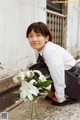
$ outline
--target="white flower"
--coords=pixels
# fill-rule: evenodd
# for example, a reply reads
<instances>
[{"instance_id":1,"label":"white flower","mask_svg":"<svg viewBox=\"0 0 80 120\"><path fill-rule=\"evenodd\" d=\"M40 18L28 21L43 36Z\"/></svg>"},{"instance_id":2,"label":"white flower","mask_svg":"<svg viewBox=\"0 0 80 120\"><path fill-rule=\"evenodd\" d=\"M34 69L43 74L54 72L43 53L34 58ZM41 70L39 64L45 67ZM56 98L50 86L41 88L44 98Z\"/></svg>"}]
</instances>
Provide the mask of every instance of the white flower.
<instances>
[{"instance_id":1,"label":"white flower","mask_svg":"<svg viewBox=\"0 0 80 120\"><path fill-rule=\"evenodd\" d=\"M46 81L46 77L38 70L34 70L34 73L38 73L39 75L39 80L42 82Z\"/></svg>"},{"instance_id":2,"label":"white flower","mask_svg":"<svg viewBox=\"0 0 80 120\"><path fill-rule=\"evenodd\" d=\"M18 76L17 74L14 78L13 76L13 81L16 82L20 82L21 83L20 92L21 90L20 94L20 98L24 100L25 102L27 99L27 97L32 101L34 98L40 94L46 95L45 94L51 87L50 83L51 84L52 83L47 82L47 80L45 76L38 70L33 70L35 71L29 70L26 71L22 72L24 71L20 71ZM37 74L40 76L36 76L36 72ZM47 86L49 87L46 87Z\"/></svg>"},{"instance_id":3,"label":"white flower","mask_svg":"<svg viewBox=\"0 0 80 120\"><path fill-rule=\"evenodd\" d=\"M27 94L26 90L22 87L20 87L21 92L20 93L20 98L24 100L25 102Z\"/></svg>"},{"instance_id":4,"label":"white flower","mask_svg":"<svg viewBox=\"0 0 80 120\"><path fill-rule=\"evenodd\" d=\"M33 78L29 83L29 84L33 85L34 82L37 83Z\"/></svg>"},{"instance_id":5,"label":"white flower","mask_svg":"<svg viewBox=\"0 0 80 120\"><path fill-rule=\"evenodd\" d=\"M26 70L25 74L27 77L31 77L34 76L34 72L31 70L27 71Z\"/></svg>"},{"instance_id":6,"label":"white flower","mask_svg":"<svg viewBox=\"0 0 80 120\"><path fill-rule=\"evenodd\" d=\"M42 82L47 81L44 75L41 75L39 78L40 81Z\"/></svg>"},{"instance_id":7,"label":"white flower","mask_svg":"<svg viewBox=\"0 0 80 120\"><path fill-rule=\"evenodd\" d=\"M52 89L51 88L51 85L47 86L49 87L44 87L48 90Z\"/></svg>"},{"instance_id":8,"label":"white flower","mask_svg":"<svg viewBox=\"0 0 80 120\"><path fill-rule=\"evenodd\" d=\"M35 70L32 72L37 73L39 74L40 77L42 74L39 70Z\"/></svg>"},{"instance_id":9,"label":"white flower","mask_svg":"<svg viewBox=\"0 0 80 120\"><path fill-rule=\"evenodd\" d=\"M34 85L33 87L33 82L34 84L35 80L31 80L29 83L25 81L22 81L22 87L20 89L21 91L20 96L23 100L27 97L31 100L33 100L33 98L34 100L33 95L37 96L39 92L39 91Z\"/></svg>"},{"instance_id":10,"label":"white flower","mask_svg":"<svg viewBox=\"0 0 80 120\"><path fill-rule=\"evenodd\" d=\"M24 80L25 76L24 72L21 72L20 70L19 78L20 76L21 80Z\"/></svg>"},{"instance_id":11,"label":"white flower","mask_svg":"<svg viewBox=\"0 0 80 120\"><path fill-rule=\"evenodd\" d=\"M16 83L18 83L19 82L18 77L18 75L17 75L13 77L13 81Z\"/></svg>"}]
</instances>

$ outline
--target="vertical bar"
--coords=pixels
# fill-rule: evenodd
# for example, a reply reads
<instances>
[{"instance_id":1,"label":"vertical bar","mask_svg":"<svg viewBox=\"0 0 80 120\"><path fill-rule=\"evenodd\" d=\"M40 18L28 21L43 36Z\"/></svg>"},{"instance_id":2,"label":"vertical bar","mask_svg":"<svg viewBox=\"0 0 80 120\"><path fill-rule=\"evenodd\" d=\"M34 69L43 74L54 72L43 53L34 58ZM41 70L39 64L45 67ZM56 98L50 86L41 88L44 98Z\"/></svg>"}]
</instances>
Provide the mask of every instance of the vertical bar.
<instances>
[{"instance_id":1,"label":"vertical bar","mask_svg":"<svg viewBox=\"0 0 80 120\"><path fill-rule=\"evenodd\" d=\"M60 45L64 47L66 43L65 39L67 38L65 38L66 36L65 24L66 26L65 22L66 22L65 16L59 14L51 11L52 12L48 11L50 12L47 12L47 24L52 33L53 39L53 41L51 42L53 42Z\"/></svg>"}]
</instances>

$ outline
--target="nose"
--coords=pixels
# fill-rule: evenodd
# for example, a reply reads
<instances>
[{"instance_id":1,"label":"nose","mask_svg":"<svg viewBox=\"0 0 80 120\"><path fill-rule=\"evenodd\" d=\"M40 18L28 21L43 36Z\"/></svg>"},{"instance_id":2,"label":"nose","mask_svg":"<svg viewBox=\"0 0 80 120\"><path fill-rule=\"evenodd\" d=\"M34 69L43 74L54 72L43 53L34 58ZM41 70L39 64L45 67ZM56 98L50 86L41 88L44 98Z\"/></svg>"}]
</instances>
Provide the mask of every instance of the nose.
<instances>
[{"instance_id":1,"label":"nose","mask_svg":"<svg viewBox=\"0 0 80 120\"><path fill-rule=\"evenodd\" d=\"M37 37L35 36L33 36L33 41L37 41Z\"/></svg>"}]
</instances>

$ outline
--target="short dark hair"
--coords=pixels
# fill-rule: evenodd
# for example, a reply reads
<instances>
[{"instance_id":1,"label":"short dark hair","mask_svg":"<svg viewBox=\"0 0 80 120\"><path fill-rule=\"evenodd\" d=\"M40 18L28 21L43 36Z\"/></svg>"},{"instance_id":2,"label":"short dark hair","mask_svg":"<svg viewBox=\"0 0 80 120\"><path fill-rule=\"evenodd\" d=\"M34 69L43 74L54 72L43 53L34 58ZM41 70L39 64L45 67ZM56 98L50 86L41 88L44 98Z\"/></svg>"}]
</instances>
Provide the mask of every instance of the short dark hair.
<instances>
[{"instance_id":1,"label":"short dark hair","mask_svg":"<svg viewBox=\"0 0 80 120\"><path fill-rule=\"evenodd\" d=\"M31 24L30 24L28 28L27 27L26 35L27 39L29 34L33 29L36 33L41 33L42 35L46 37L47 36L49 36L49 41L52 41L52 35L48 27L45 23L41 22L35 22Z\"/></svg>"}]
</instances>

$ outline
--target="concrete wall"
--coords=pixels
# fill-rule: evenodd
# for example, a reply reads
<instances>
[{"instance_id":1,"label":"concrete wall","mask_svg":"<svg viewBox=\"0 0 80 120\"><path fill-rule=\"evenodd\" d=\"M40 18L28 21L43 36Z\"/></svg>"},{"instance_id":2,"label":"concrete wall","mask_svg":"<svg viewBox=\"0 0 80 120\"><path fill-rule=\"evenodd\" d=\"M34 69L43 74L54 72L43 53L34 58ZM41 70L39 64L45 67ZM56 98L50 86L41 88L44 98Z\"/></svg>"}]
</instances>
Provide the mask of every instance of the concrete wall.
<instances>
[{"instance_id":1,"label":"concrete wall","mask_svg":"<svg viewBox=\"0 0 80 120\"><path fill-rule=\"evenodd\" d=\"M77 49L78 53L77 53L80 58L80 0L79 0L79 4L78 17L78 36Z\"/></svg>"},{"instance_id":2,"label":"concrete wall","mask_svg":"<svg viewBox=\"0 0 80 120\"><path fill-rule=\"evenodd\" d=\"M75 2L71 3L71 0L68 0L68 9L67 24L67 37L66 46L67 50L71 52L71 54L75 57L77 57L78 53L79 55L80 49L80 21L79 23L80 19L80 7L79 0L78 0Z\"/></svg>"},{"instance_id":3,"label":"concrete wall","mask_svg":"<svg viewBox=\"0 0 80 120\"><path fill-rule=\"evenodd\" d=\"M46 10L45 12L46 5L46 1L44 0L4 0L0 0L0 59L1 65L3 68L2 70L0 67L0 77L4 76L6 74L10 75L11 74L21 69L24 69L31 64L35 62L35 54L30 46L29 47L28 40L26 38L26 30L29 24L30 24L35 21L41 21L46 22Z\"/></svg>"}]
</instances>

